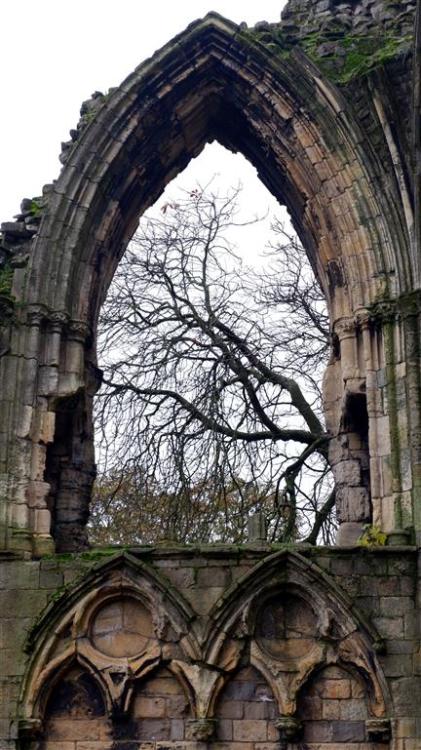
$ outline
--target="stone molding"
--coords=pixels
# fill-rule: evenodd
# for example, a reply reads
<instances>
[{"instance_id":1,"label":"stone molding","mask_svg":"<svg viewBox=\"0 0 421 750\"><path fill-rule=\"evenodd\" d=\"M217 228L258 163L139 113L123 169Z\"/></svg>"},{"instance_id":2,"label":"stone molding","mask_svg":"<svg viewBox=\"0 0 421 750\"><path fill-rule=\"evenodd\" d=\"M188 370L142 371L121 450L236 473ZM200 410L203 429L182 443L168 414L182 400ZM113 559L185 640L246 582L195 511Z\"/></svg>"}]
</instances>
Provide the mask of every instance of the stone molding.
<instances>
[{"instance_id":1,"label":"stone molding","mask_svg":"<svg viewBox=\"0 0 421 750\"><path fill-rule=\"evenodd\" d=\"M368 686L367 699L372 716L383 719L388 701L386 684L377 660L376 638L362 625L363 621L341 592L320 569L297 554L286 553L271 555L255 567L224 599L229 605L228 618L218 616L220 604L216 603L208 618L209 628L204 628L182 597L174 591L164 577L125 552L106 562L86 576L82 583L65 591L60 599L50 605L31 633L26 648L31 655L21 697L25 717L31 722L41 721L48 697L55 684L76 664L86 670L97 683L110 715L122 718L130 709L134 686L164 663L181 685L198 712L190 726L192 736L198 741L210 741L215 728L214 708L224 686L249 653L249 663L263 676L277 698L280 717L277 727L281 740L290 741L299 734L299 722L294 718L297 697L310 675L326 666L343 665ZM285 598L310 623L303 655L284 656L266 649L257 630L257 616L262 623L263 612ZM118 617L123 602L149 613L150 635L146 637L147 625L142 626L143 634L136 649L132 644L135 631L130 627L130 635L124 636L124 626L110 623L113 633L121 635L114 651L103 651L94 633L103 633L104 624L111 616ZM120 623L129 623L129 609ZM103 611L106 619L95 625ZM66 647L60 646L65 636Z\"/></svg>"}]
</instances>

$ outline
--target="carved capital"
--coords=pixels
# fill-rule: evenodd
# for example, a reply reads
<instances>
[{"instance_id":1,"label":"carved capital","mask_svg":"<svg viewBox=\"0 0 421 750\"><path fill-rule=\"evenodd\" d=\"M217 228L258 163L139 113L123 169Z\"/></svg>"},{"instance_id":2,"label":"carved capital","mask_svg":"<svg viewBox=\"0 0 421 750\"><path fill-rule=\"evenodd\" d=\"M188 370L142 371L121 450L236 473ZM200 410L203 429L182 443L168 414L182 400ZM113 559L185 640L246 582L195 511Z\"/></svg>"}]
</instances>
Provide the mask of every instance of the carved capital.
<instances>
[{"instance_id":1,"label":"carved capital","mask_svg":"<svg viewBox=\"0 0 421 750\"><path fill-rule=\"evenodd\" d=\"M386 743L390 741L391 737L391 726L390 719L386 718L372 718L365 721L368 742L382 742Z\"/></svg>"},{"instance_id":2,"label":"carved capital","mask_svg":"<svg viewBox=\"0 0 421 750\"><path fill-rule=\"evenodd\" d=\"M370 325L372 318L369 310L365 309L360 309L356 314L355 319L357 324L363 329L368 328Z\"/></svg>"},{"instance_id":3,"label":"carved capital","mask_svg":"<svg viewBox=\"0 0 421 750\"><path fill-rule=\"evenodd\" d=\"M55 311L49 315L49 323L52 329L58 332L60 332L67 323L69 319L68 314L62 311Z\"/></svg>"},{"instance_id":4,"label":"carved capital","mask_svg":"<svg viewBox=\"0 0 421 750\"><path fill-rule=\"evenodd\" d=\"M91 332L90 326L84 321L80 320L70 320L68 324L68 333L69 337L83 342L90 336Z\"/></svg>"},{"instance_id":5,"label":"carved capital","mask_svg":"<svg viewBox=\"0 0 421 750\"><path fill-rule=\"evenodd\" d=\"M28 325L36 327L40 327L44 323L48 316L48 311L46 307L40 306L35 306L28 309L26 319Z\"/></svg>"},{"instance_id":6,"label":"carved capital","mask_svg":"<svg viewBox=\"0 0 421 750\"><path fill-rule=\"evenodd\" d=\"M193 739L199 742L207 742L211 740L214 735L216 729L217 719L203 718L193 719L187 721L189 733Z\"/></svg>"},{"instance_id":7,"label":"carved capital","mask_svg":"<svg viewBox=\"0 0 421 750\"><path fill-rule=\"evenodd\" d=\"M345 338L351 337L355 335L355 328L356 326L354 318L348 317L346 318L342 318L334 323L334 332L339 338L341 340Z\"/></svg>"},{"instance_id":8,"label":"carved capital","mask_svg":"<svg viewBox=\"0 0 421 750\"><path fill-rule=\"evenodd\" d=\"M389 323L393 323L396 319L397 309L396 300L391 300L389 301L381 301L376 303L373 307L371 311L372 318L376 323L380 325Z\"/></svg>"},{"instance_id":9,"label":"carved capital","mask_svg":"<svg viewBox=\"0 0 421 750\"><path fill-rule=\"evenodd\" d=\"M298 719L292 716L283 716L275 721L275 726L279 733L281 743L290 742L294 742L299 738L302 731L302 722Z\"/></svg>"}]
</instances>

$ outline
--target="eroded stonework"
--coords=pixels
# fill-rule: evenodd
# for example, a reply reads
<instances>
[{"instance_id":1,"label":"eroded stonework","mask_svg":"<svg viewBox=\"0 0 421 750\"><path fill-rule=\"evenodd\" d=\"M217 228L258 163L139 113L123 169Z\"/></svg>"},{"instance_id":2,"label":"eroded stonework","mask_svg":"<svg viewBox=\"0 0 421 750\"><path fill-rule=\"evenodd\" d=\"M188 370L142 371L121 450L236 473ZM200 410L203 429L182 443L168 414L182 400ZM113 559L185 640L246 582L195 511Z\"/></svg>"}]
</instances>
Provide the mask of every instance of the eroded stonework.
<instances>
[{"instance_id":1,"label":"eroded stonework","mask_svg":"<svg viewBox=\"0 0 421 750\"><path fill-rule=\"evenodd\" d=\"M326 426L331 436L329 457L336 478L340 544L356 543L364 524L373 524L397 539L414 540L421 531L420 265L419 206L419 50L414 2L337 2L290 0L279 24L236 25L213 13L196 22L106 95L97 92L82 105L80 121L63 147L61 176L38 198L24 201L16 222L3 223L0 256L1 356L0 436L1 548L41 554L87 547L86 524L95 469L92 423L92 399L102 379L96 364L96 332L98 311L115 269L143 211L156 200L168 182L212 140L243 154L255 165L264 184L287 207L327 296L332 329L332 352L323 387Z\"/></svg>"},{"instance_id":2,"label":"eroded stonework","mask_svg":"<svg viewBox=\"0 0 421 750\"><path fill-rule=\"evenodd\" d=\"M421 749L420 579L421 501L420 228L421 150L420 106L421 12L412 1L289 0L279 24L236 25L213 13L192 25L106 95L97 92L82 107L80 121L61 150L62 174L37 198L24 200L16 220L1 225L0 257L0 750L201 750L208 744L219 750L415 750ZM263 183L288 209L328 300L332 332L331 358L324 379L324 405L330 460L337 484L338 549L279 549L262 543L257 546L87 552L86 524L95 469L91 404L102 378L96 364L97 314L114 272L141 215L158 198L167 183L213 140L244 155L257 169ZM365 523L387 534L388 546L367 550L355 545Z\"/></svg>"},{"instance_id":3,"label":"eroded stonework","mask_svg":"<svg viewBox=\"0 0 421 750\"><path fill-rule=\"evenodd\" d=\"M7 669L10 692L9 709L15 717L10 727L11 739L17 735L21 748L35 750L148 750L167 747L177 750L195 750L207 742L219 750L277 750L281 747L317 750L381 750L386 747L407 750L416 734L420 693L419 678L410 676L409 662L416 658L417 638L414 620L417 615L415 574L416 551L387 549L362 553L304 549L299 553L252 546L240 548L164 549L134 549L126 553L103 554L103 561L93 565L88 555L60 560L19 564L25 595L5 623L9 633L16 629L16 620L27 622L24 642L9 637ZM56 592L58 580L69 581L42 609L48 592ZM12 567L8 585L16 585L16 571ZM8 592L5 587L0 592L6 605ZM24 645L25 659L15 658Z\"/></svg>"}]
</instances>

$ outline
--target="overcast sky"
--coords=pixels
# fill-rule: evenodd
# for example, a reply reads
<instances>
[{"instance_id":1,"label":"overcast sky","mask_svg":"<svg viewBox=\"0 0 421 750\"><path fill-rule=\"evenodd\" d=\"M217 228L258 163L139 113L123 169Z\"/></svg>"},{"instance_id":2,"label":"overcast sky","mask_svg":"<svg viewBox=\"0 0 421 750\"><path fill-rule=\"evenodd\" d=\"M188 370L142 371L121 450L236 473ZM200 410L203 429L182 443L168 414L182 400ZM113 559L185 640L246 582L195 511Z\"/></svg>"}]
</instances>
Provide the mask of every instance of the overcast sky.
<instances>
[{"instance_id":1,"label":"overcast sky","mask_svg":"<svg viewBox=\"0 0 421 750\"><path fill-rule=\"evenodd\" d=\"M7 220L18 211L21 199L39 194L43 184L57 178L60 167L58 157L61 141L68 139L68 131L78 122L80 103L96 90L105 90L120 83L136 66L187 26L192 21L214 10L236 22L246 21L250 26L259 20L278 21L284 1L280 0L180 0L173 2L146 0L18 0L0 0L0 19L2 34L0 48L1 113L0 163L1 167L0 196L0 220ZM217 171L222 164L212 159Z\"/></svg>"}]
</instances>

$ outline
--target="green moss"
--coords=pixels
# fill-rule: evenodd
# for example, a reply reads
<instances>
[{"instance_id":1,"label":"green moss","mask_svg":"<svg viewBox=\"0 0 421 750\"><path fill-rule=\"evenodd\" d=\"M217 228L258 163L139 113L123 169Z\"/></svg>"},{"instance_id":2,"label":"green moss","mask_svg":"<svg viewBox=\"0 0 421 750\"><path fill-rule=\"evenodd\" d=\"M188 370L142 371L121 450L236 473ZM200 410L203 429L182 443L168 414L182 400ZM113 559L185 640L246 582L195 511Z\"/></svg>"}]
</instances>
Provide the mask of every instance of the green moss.
<instances>
[{"instance_id":1,"label":"green moss","mask_svg":"<svg viewBox=\"0 0 421 750\"><path fill-rule=\"evenodd\" d=\"M53 560L59 562L66 562L74 560L95 561L101 560L117 553L130 549L129 545L120 546L100 547L80 552L55 553L46 555L43 555L42 560Z\"/></svg>"},{"instance_id":2,"label":"green moss","mask_svg":"<svg viewBox=\"0 0 421 750\"><path fill-rule=\"evenodd\" d=\"M10 297L12 296L11 293L13 277L13 269L7 262L0 270L0 295Z\"/></svg>"},{"instance_id":3,"label":"green moss","mask_svg":"<svg viewBox=\"0 0 421 750\"><path fill-rule=\"evenodd\" d=\"M253 29L242 30L239 35L243 42L248 41L255 44L256 42L262 45L274 55L279 58L285 60L289 59L293 46L290 40L286 38L282 31L278 26L275 25L268 30L260 31L256 31Z\"/></svg>"},{"instance_id":4,"label":"green moss","mask_svg":"<svg viewBox=\"0 0 421 750\"><path fill-rule=\"evenodd\" d=\"M82 560L93 561L97 561L124 551L129 549L128 545L122 546L94 548L85 552L79 553L78 558Z\"/></svg>"},{"instance_id":5,"label":"green moss","mask_svg":"<svg viewBox=\"0 0 421 750\"><path fill-rule=\"evenodd\" d=\"M32 198L31 202L30 211L30 212L33 217L37 217L41 215L43 207L41 198Z\"/></svg>"},{"instance_id":6,"label":"green moss","mask_svg":"<svg viewBox=\"0 0 421 750\"><path fill-rule=\"evenodd\" d=\"M371 71L381 66L389 60L408 50L413 38L409 36L402 37L389 32L384 34L361 36L354 34L344 35L334 31L324 35L315 33L307 36L300 43L306 53L326 74L330 78L337 83L344 84L348 83L355 78L367 75ZM334 53L321 57L318 51L321 45L328 42L334 43Z\"/></svg>"},{"instance_id":7,"label":"green moss","mask_svg":"<svg viewBox=\"0 0 421 750\"><path fill-rule=\"evenodd\" d=\"M355 78L366 75L371 71L402 53L406 53L410 48L413 40L411 35L402 36L392 31L368 35L359 35L355 33L347 33L342 25L333 22L329 28L322 31L312 32L299 39L293 40L285 34L281 27L275 24L271 28L260 31L248 29L241 32L242 39L257 42L262 45L273 54L285 60L289 59L294 47L301 47L308 56L329 79L339 84L347 84ZM321 45L332 44L332 53L321 55L319 51Z\"/></svg>"}]
</instances>

